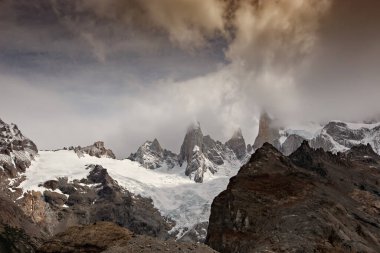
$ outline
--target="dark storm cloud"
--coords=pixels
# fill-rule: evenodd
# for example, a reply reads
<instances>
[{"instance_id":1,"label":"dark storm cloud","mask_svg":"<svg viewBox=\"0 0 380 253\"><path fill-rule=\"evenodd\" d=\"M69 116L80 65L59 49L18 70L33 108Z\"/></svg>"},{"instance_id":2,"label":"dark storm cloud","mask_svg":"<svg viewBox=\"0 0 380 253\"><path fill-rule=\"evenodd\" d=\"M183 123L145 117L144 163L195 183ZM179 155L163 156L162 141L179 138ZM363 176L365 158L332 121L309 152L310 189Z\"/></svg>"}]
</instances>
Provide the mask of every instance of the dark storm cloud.
<instances>
[{"instance_id":1,"label":"dark storm cloud","mask_svg":"<svg viewBox=\"0 0 380 253\"><path fill-rule=\"evenodd\" d=\"M110 144L122 158L147 139L157 137L168 147L177 151L187 125L192 121L200 121L205 132L224 140L240 125L250 143L254 140L258 113L264 109L275 116L284 124L300 121L323 121L331 119L358 120L366 119L380 114L378 96L380 92L378 69L380 56L378 2L369 0L360 1L352 0L239 0L162 0L158 1L140 0L71 0L67 1L53 0L1 0L0 5L0 83L2 90L0 95L1 115L6 120L20 123L25 132L35 139L41 148L47 148L89 143L101 138Z\"/></svg>"}]
</instances>

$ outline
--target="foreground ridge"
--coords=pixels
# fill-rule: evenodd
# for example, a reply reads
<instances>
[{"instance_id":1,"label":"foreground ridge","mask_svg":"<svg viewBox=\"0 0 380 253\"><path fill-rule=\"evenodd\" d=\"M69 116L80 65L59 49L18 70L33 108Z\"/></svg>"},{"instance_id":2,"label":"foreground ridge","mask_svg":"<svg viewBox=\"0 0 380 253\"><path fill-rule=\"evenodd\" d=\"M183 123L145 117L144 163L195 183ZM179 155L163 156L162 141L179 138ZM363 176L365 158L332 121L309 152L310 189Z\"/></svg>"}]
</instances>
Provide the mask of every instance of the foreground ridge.
<instances>
[{"instance_id":1,"label":"foreground ridge","mask_svg":"<svg viewBox=\"0 0 380 253\"><path fill-rule=\"evenodd\" d=\"M248 163L242 167L237 175L231 179L227 189L217 196L213 201L206 243L216 250L223 252L317 252L380 252L380 158L369 145L363 145L356 147L345 153L335 154L318 149L312 149L307 142L303 142L300 147L294 153L287 157L270 144L266 143L253 155Z\"/></svg>"}]
</instances>

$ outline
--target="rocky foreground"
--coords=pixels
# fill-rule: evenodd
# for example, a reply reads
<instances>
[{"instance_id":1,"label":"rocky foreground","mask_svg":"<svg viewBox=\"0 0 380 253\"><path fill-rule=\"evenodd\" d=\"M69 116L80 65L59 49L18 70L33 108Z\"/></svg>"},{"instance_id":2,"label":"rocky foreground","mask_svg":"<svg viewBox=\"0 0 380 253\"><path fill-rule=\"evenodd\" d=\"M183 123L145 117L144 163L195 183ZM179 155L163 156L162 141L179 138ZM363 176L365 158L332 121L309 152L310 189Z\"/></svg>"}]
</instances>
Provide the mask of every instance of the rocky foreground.
<instances>
[{"instance_id":1,"label":"rocky foreground","mask_svg":"<svg viewBox=\"0 0 380 253\"><path fill-rule=\"evenodd\" d=\"M237 175L231 179L227 189L217 196L213 201L206 242L211 247L223 253L278 252L380 252L380 158L372 149L370 145L363 145L353 148L347 152L335 154L318 149L312 149L307 142L303 142L300 148L291 155L287 157L271 145L267 143L255 153L247 164L242 167Z\"/></svg>"},{"instance_id":2,"label":"rocky foreground","mask_svg":"<svg viewBox=\"0 0 380 253\"><path fill-rule=\"evenodd\" d=\"M137 235L124 228L118 226L113 223L105 222L100 222L91 225L72 227L62 233L58 234L54 237L46 242L39 248L38 252L43 253L53 253L57 252L64 253L73 253L77 252L88 253L95 253L99 252L108 253L132 253L139 252L143 253L160 252L171 252L194 253L210 253L217 252L204 245L200 245L195 243L180 243L173 241L161 241L155 238L141 235Z\"/></svg>"}]
</instances>

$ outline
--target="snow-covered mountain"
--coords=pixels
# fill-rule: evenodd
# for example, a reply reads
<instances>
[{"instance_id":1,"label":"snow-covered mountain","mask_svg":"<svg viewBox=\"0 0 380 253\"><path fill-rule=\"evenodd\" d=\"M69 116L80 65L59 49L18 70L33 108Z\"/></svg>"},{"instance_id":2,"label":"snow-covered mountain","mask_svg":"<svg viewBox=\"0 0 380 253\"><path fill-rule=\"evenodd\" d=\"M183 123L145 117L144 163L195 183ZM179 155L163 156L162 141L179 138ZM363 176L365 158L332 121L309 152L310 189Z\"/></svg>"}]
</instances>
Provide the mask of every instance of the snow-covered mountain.
<instances>
[{"instance_id":1,"label":"snow-covered mountain","mask_svg":"<svg viewBox=\"0 0 380 253\"><path fill-rule=\"evenodd\" d=\"M152 140L154 141L147 141L141 146L139 148L136 153L131 154L128 158L133 161L139 162L142 166L148 169L152 169L164 168L171 169L178 164L178 156L169 150L163 149L157 139Z\"/></svg>"},{"instance_id":2,"label":"snow-covered mountain","mask_svg":"<svg viewBox=\"0 0 380 253\"><path fill-rule=\"evenodd\" d=\"M152 142L150 141L145 142L135 153L129 156L130 160L139 162L143 167L151 169L164 168L169 170L175 167L182 167L185 175L193 179L195 182L202 183L206 177L216 173L222 167L236 167L242 165L246 160L249 154L252 150L250 146L246 146L246 144L240 129L235 132L230 140L224 144L211 138L209 135L204 136L199 123L189 127L185 136L178 155L168 150L162 148L157 139Z\"/></svg>"},{"instance_id":3,"label":"snow-covered mountain","mask_svg":"<svg viewBox=\"0 0 380 253\"><path fill-rule=\"evenodd\" d=\"M309 141L310 146L315 149L321 148L326 151L330 151L334 153L347 151L353 147L362 144L370 144L376 153L380 154L380 123L351 123L339 121L332 121L324 125L310 124L302 126L282 128L279 128L272 125L269 117L265 115L265 124L261 125L257 140L260 139L260 143L264 141L272 144L279 150L286 155L289 155L295 151L302 143L305 140ZM268 136L260 134L269 132L274 133Z\"/></svg>"},{"instance_id":4,"label":"snow-covered mountain","mask_svg":"<svg viewBox=\"0 0 380 253\"><path fill-rule=\"evenodd\" d=\"M31 165L31 161L34 159L38 152L36 145L29 139L24 136L15 124L8 124L4 122L0 119L0 174L4 174L9 177L14 177L20 172L25 172L25 169Z\"/></svg>"}]
</instances>

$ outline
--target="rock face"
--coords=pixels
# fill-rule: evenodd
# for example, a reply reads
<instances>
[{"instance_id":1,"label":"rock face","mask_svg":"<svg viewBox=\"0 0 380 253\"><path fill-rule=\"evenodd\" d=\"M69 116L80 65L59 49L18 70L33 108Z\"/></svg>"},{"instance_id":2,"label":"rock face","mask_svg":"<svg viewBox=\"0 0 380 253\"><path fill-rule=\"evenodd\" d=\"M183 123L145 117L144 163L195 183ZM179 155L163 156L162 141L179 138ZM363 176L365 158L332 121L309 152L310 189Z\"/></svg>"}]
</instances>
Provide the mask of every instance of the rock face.
<instances>
[{"instance_id":1,"label":"rock face","mask_svg":"<svg viewBox=\"0 0 380 253\"><path fill-rule=\"evenodd\" d=\"M129 155L128 159L139 162L142 166L148 169L152 169L153 170L159 168L164 168L171 169L178 164L178 156L169 150L163 149L157 139L154 139L154 141L147 141L138 149L136 153Z\"/></svg>"},{"instance_id":2,"label":"rock face","mask_svg":"<svg viewBox=\"0 0 380 253\"><path fill-rule=\"evenodd\" d=\"M172 241L160 241L151 237L136 235L124 228L118 226L112 223L104 222L99 222L91 225L72 227L66 231L57 235L43 244L38 251L44 253L53 253L57 252L64 253L73 253L77 252L88 253L98 253L102 252L115 253L126 253L141 252L145 253L164 252L202 253L213 253L214 251L206 246L192 243L180 243Z\"/></svg>"},{"instance_id":3,"label":"rock face","mask_svg":"<svg viewBox=\"0 0 380 253\"><path fill-rule=\"evenodd\" d=\"M68 227L76 225L85 225L100 221L107 221L116 223L138 234L143 234L165 239L169 237L168 231L172 228L172 224L163 217L153 205L152 200L138 196L132 194L120 186L114 179L110 177L106 169L98 165L91 165L88 167L89 173L87 177L81 180L76 180L69 182L67 178L60 178L56 180L50 180L40 185L46 188L42 196L39 192L27 193L21 201L24 211L48 234L53 235L60 232L65 231Z\"/></svg>"},{"instance_id":4,"label":"rock face","mask_svg":"<svg viewBox=\"0 0 380 253\"><path fill-rule=\"evenodd\" d=\"M214 140L208 135L204 137L201 128L199 124L189 128L182 144L179 159L180 166L186 162L187 164L185 171L186 175L191 177L197 182L202 183L204 179L204 175L208 172L213 174L218 170L219 166L225 166L232 163L244 161L247 153L244 139L240 131L237 131L233 136L226 144Z\"/></svg>"},{"instance_id":5,"label":"rock face","mask_svg":"<svg viewBox=\"0 0 380 253\"><path fill-rule=\"evenodd\" d=\"M191 160L193 156L194 149L195 145L201 148L203 147L203 134L199 122L197 125L193 125L189 127L184 139L184 140L181 146L179 157L179 161L181 165L185 162L190 163Z\"/></svg>"},{"instance_id":6,"label":"rock face","mask_svg":"<svg viewBox=\"0 0 380 253\"><path fill-rule=\"evenodd\" d=\"M259 131L254 143L253 148L255 150L261 147L265 142L271 143L275 146L277 147L279 143L278 142L279 136L280 138L279 132L279 128L275 127L273 121L270 116L266 113L263 113L260 118L259 125Z\"/></svg>"},{"instance_id":7,"label":"rock face","mask_svg":"<svg viewBox=\"0 0 380 253\"><path fill-rule=\"evenodd\" d=\"M4 174L8 177L16 177L18 173L23 172L31 165L31 161L34 159L38 152L36 145L30 140L24 136L15 124L7 124L0 119L0 174Z\"/></svg>"},{"instance_id":8,"label":"rock face","mask_svg":"<svg viewBox=\"0 0 380 253\"><path fill-rule=\"evenodd\" d=\"M356 147L345 153L334 154L321 149L315 150L310 147L306 141L294 153L287 157L280 152L270 144L264 144L262 148L258 149L247 164L243 166L237 175L231 179L227 189L217 196L213 201L206 243L220 253L278 252L380 252L380 157L373 151L369 145Z\"/></svg>"},{"instance_id":9,"label":"rock face","mask_svg":"<svg viewBox=\"0 0 380 253\"><path fill-rule=\"evenodd\" d=\"M94 144L83 148L79 146L74 148L74 152L76 152L79 157L83 156L85 154L89 154L87 155L94 156L100 158L109 158L116 159L116 157L111 149L106 149L104 143L105 142L99 141L97 142L94 143Z\"/></svg>"},{"instance_id":10,"label":"rock face","mask_svg":"<svg viewBox=\"0 0 380 253\"><path fill-rule=\"evenodd\" d=\"M25 215L23 211L14 203L6 198L0 196L0 252L15 253L31 253L35 252L35 249L40 245L43 235L37 226L33 223L31 219Z\"/></svg>"},{"instance_id":11,"label":"rock face","mask_svg":"<svg viewBox=\"0 0 380 253\"><path fill-rule=\"evenodd\" d=\"M238 129L233 135L231 139L226 142L225 145L233 151L238 159L240 159L240 160L245 158L247 154L247 149L245 141L243 137L241 129Z\"/></svg>"},{"instance_id":12,"label":"rock face","mask_svg":"<svg viewBox=\"0 0 380 253\"><path fill-rule=\"evenodd\" d=\"M194 181L199 183L203 182L204 173L208 170L209 170L214 173L215 172L212 165L203 154L198 146L195 146L193 150L193 155L191 159L186 168L185 175L194 177Z\"/></svg>"}]
</instances>

